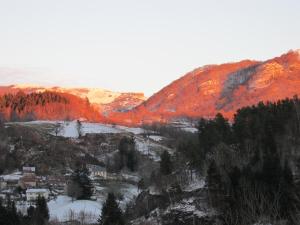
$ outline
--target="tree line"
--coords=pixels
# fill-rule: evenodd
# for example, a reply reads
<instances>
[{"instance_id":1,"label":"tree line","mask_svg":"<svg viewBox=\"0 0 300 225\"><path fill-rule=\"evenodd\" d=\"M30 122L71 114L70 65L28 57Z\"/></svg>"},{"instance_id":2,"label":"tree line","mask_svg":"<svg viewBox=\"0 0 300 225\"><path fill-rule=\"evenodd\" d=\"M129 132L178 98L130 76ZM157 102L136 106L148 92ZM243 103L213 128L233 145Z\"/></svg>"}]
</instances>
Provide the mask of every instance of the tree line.
<instances>
[{"instance_id":1,"label":"tree line","mask_svg":"<svg viewBox=\"0 0 300 225\"><path fill-rule=\"evenodd\" d=\"M212 119L200 119L198 126L198 144L194 145L181 144L178 150L184 152L193 166L207 175L207 182L210 204L220 212L224 224L233 225L238 224L249 225L260 221L272 223L279 221L284 221L288 224L295 224L299 221L300 191L297 180L300 159L299 154L300 122L299 118L300 108L300 102L297 96L293 98L281 100L273 103L269 102L265 103L261 102L257 105L242 108L237 111L231 123L220 114Z\"/></svg>"},{"instance_id":2,"label":"tree line","mask_svg":"<svg viewBox=\"0 0 300 225\"><path fill-rule=\"evenodd\" d=\"M4 204L0 198L0 224L11 225L44 225L48 224L49 216L49 212L46 200L44 197L39 196L36 201L35 203L35 207L33 206L28 207L27 211L27 215L22 215L21 213L17 212L17 209L15 203L9 199L8 199L6 203Z\"/></svg>"}]
</instances>

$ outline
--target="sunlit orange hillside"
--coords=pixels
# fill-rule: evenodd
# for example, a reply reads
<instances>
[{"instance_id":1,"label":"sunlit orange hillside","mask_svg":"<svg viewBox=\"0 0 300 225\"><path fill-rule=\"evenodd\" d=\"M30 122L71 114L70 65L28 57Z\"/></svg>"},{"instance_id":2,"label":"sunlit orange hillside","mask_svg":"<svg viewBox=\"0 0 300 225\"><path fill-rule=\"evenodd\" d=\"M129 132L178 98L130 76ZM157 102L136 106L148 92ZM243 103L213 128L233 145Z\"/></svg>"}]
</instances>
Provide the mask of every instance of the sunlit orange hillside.
<instances>
[{"instance_id":1,"label":"sunlit orange hillside","mask_svg":"<svg viewBox=\"0 0 300 225\"><path fill-rule=\"evenodd\" d=\"M128 123L139 124L137 123L165 122L184 117L213 117L218 112L222 112L226 117L232 118L235 111L241 107L258 103L260 101L274 101L288 97L292 97L297 94L300 95L300 50L295 51L290 51L286 54L263 62L246 60L240 62L206 66L196 69L170 84L155 94L142 104L131 111L126 113L115 113L110 115L110 120L119 123Z\"/></svg>"},{"instance_id":2,"label":"sunlit orange hillside","mask_svg":"<svg viewBox=\"0 0 300 225\"><path fill-rule=\"evenodd\" d=\"M241 107L255 104L261 101L274 101L300 94L300 50L296 51L291 51L281 56L265 61L256 61L246 60L239 62L204 66L196 69L168 85L146 100L145 95L138 93L123 93L113 92L101 89L73 88L63 88L57 87L49 88L23 85L4 86L0 87L0 95L7 93L15 93L22 91L27 94L32 93L42 93L46 91L51 91L70 96L74 99L88 100L92 106L92 110L96 110L98 118L95 119L94 112L92 118L97 121L130 125L136 125L144 123L161 122L168 122L189 117L195 118L204 117L213 117L219 111L229 118L233 118L234 112ZM53 119L54 117L47 114L41 115L39 107L38 119ZM70 110L77 111L84 106L73 104ZM49 104L42 107L49 107ZM73 117L78 114L74 113Z\"/></svg>"}]
</instances>

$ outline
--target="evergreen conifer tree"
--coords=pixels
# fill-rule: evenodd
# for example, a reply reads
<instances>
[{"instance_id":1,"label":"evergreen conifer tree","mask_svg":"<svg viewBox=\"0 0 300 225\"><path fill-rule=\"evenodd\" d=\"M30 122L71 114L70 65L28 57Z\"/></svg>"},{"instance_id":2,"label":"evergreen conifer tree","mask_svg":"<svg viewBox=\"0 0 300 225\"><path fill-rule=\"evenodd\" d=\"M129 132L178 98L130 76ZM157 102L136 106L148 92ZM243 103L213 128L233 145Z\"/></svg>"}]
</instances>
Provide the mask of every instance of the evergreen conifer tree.
<instances>
[{"instance_id":1,"label":"evergreen conifer tree","mask_svg":"<svg viewBox=\"0 0 300 225\"><path fill-rule=\"evenodd\" d=\"M99 224L100 225L123 225L125 224L122 211L121 210L117 202L116 201L115 195L113 193L109 193L105 203L104 204L102 209L102 213L100 219L98 220Z\"/></svg>"},{"instance_id":2,"label":"evergreen conifer tree","mask_svg":"<svg viewBox=\"0 0 300 225\"><path fill-rule=\"evenodd\" d=\"M47 203L44 197L38 196L38 197L36 201L36 209L34 211L34 220L35 224L39 225L43 225L46 224L49 219L49 212L48 208Z\"/></svg>"},{"instance_id":3,"label":"evergreen conifer tree","mask_svg":"<svg viewBox=\"0 0 300 225\"><path fill-rule=\"evenodd\" d=\"M172 173L172 170L173 168L170 154L166 150L162 153L161 157L160 166L160 170L163 175L168 175Z\"/></svg>"}]
</instances>

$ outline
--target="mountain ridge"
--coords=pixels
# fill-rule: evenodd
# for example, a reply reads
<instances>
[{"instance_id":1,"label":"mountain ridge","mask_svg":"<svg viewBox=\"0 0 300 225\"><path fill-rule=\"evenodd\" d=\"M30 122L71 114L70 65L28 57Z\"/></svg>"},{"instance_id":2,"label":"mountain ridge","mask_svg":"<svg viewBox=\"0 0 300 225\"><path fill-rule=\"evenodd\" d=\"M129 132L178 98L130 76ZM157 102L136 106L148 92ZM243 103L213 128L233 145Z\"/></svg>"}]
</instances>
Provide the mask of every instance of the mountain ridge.
<instances>
[{"instance_id":1,"label":"mountain ridge","mask_svg":"<svg viewBox=\"0 0 300 225\"><path fill-rule=\"evenodd\" d=\"M230 119L233 119L235 111L242 107L256 104L261 101L275 101L300 94L300 55L299 50L294 50L286 53L278 57L264 61L244 60L237 62L205 66L195 69L169 84L140 105L128 112L124 113L115 113L111 115L111 120L117 123L123 122L136 124L158 122L168 122L185 117L196 118L204 117L211 118L220 112Z\"/></svg>"},{"instance_id":2,"label":"mountain ridge","mask_svg":"<svg viewBox=\"0 0 300 225\"><path fill-rule=\"evenodd\" d=\"M83 99L88 98L91 104L96 107L99 112L106 122L119 124L138 125L145 123L161 122L165 123L184 118L211 118L220 112L225 116L232 120L236 110L242 107L256 104L261 101L276 101L280 99L289 98L300 94L300 50L292 50L282 55L265 61L245 60L215 65L208 65L197 68L175 80L147 99L140 93L127 93L113 92L102 89L74 88L68 88L54 87L50 88L23 86L5 86L0 87L0 95L8 91L23 91L27 92L52 91L66 93L74 95Z\"/></svg>"}]
</instances>

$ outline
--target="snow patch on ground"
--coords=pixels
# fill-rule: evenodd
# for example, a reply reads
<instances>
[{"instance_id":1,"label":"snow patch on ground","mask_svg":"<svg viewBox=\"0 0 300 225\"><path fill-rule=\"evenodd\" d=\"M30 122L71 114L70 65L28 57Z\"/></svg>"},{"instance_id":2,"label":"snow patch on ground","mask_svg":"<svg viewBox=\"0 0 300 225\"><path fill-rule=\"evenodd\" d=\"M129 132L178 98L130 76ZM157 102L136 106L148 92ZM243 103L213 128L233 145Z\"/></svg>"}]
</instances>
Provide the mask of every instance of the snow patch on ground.
<instances>
[{"instance_id":1,"label":"snow patch on ground","mask_svg":"<svg viewBox=\"0 0 300 225\"><path fill-rule=\"evenodd\" d=\"M125 188L121 188L120 191L123 195L123 198L121 202L120 203L120 207L124 210L126 209L126 205L133 200L134 200L135 197L139 194L137 186L131 185L127 185L129 186Z\"/></svg>"},{"instance_id":2,"label":"snow patch on ground","mask_svg":"<svg viewBox=\"0 0 300 225\"><path fill-rule=\"evenodd\" d=\"M101 133L121 133L122 131L111 126L98 123L88 123L82 122L81 130L81 134L83 135L91 133L96 133L94 134ZM78 138L79 134L78 133L78 126L77 121L74 121L70 122L65 122L61 124L62 128L60 132L59 131L59 136L67 137L72 138Z\"/></svg>"},{"instance_id":3,"label":"snow patch on ground","mask_svg":"<svg viewBox=\"0 0 300 225\"><path fill-rule=\"evenodd\" d=\"M110 133L114 133L113 134L126 132L135 134L135 135L144 133L144 130L141 128L135 128L120 126L116 126L108 124L95 123L81 122L82 126L81 129L81 133L82 135L89 134ZM72 121L70 122L62 122L60 123L62 127L61 131L59 132L59 136L74 138L78 138L78 134L77 121Z\"/></svg>"},{"instance_id":4,"label":"snow patch on ground","mask_svg":"<svg viewBox=\"0 0 300 225\"><path fill-rule=\"evenodd\" d=\"M184 188L184 191L190 192L200 189L204 188L205 184L206 184L204 179L200 179L190 183L187 187Z\"/></svg>"},{"instance_id":5,"label":"snow patch on ground","mask_svg":"<svg viewBox=\"0 0 300 225\"><path fill-rule=\"evenodd\" d=\"M149 138L157 142L159 142L163 140L163 137L162 136L154 135L150 135Z\"/></svg>"},{"instance_id":6,"label":"snow patch on ground","mask_svg":"<svg viewBox=\"0 0 300 225\"><path fill-rule=\"evenodd\" d=\"M82 126L81 131L82 135L88 134L107 133L132 133L136 135L141 134L142 134L146 131L144 129L136 127L128 127L116 125L106 124L97 123L81 122ZM61 136L71 138L78 138L77 120L71 121L49 121L37 120L39 121L19 122L10 122L5 124L8 125L12 124L29 125L40 125L47 124L56 125L56 124L60 126L60 131L57 136ZM54 131L50 134L55 135Z\"/></svg>"},{"instance_id":7,"label":"snow patch on ground","mask_svg":"<svg viewBox=\"0 0 300 225\"><path fill-rule=\"evenodd\" d=\"M145 133L145 130L141 128L129 127L122 126L118 125L114 126L118 129L120 129L120 130L135 134L136 135Z\"/></svg>"},{"instance_id":8,"label":"snow patch on ground","mask_svg":"<svg viewBox=\"0 0 300 225\"><path fill-rule=\"evenodd\" d=\"M159 161L160 159L160 155L159 155L152 149L150 141L141 139L135 139L136 148L142 155L146 155L147 156L154 161Z\"/></svg>"},{"instance_id":9,"label":"snow patch on ground","mask_svg":"<svg viewBox=\"0 0 300 225\"><path fill-rule=\"evenodd\" d=\"M196 133L198 132L198 129L193 127L183 127L185 128L180 128L183 130L187 132Z\"/></svg>"},{"instance_id":10,"label":"snow patch on ground","mask_svg":"<svg viewBox=\"0 0 300 225\"><path fill-rule=\"evenodd\" d=\"M56 200L51 200L48 204L48 206L50 214L50 220L57 220L61 222L63 222L67 221L72 217L75 219L79 220L82 218L83 212L86 216L86 220L85 218L86 223L95 223L99 217L100 216L103 202L94 201L86 200L77 200L72 202L72 198L65 196L58 196Z\"/></svg>"},{"instance_id":11,"label":"snow patch on ground","mask_svg":"<svg viewBox=\"0 0 300 225\"><path fill-rule=\"evenodd\" d=\"M159 160L160 162L160 156L163 152L164 151L168 151L172 156L174 153L174 149L171 149L159 143L153 141L152 139L148 138L143 138L139 136L135 136L135 140L136 148L141 154L147 156L154 161L158 162Z\"/></svg>"},{"instance_id":12,"label":"snow patch on ground","mask_svg":"<svg viewBox=\"0 0 300 225\"><path fill-rule=\"evenodd\" d=\"M207 212L197 209L194 203L194 198L190 198L188 199L184 199L180 202L176 204L172 205L167 209L166 213L168 213L172 211L179 211L188 213L192 213L198 217L199 218L207 216L208 214Z\"/></svg>"}]
</instances>

